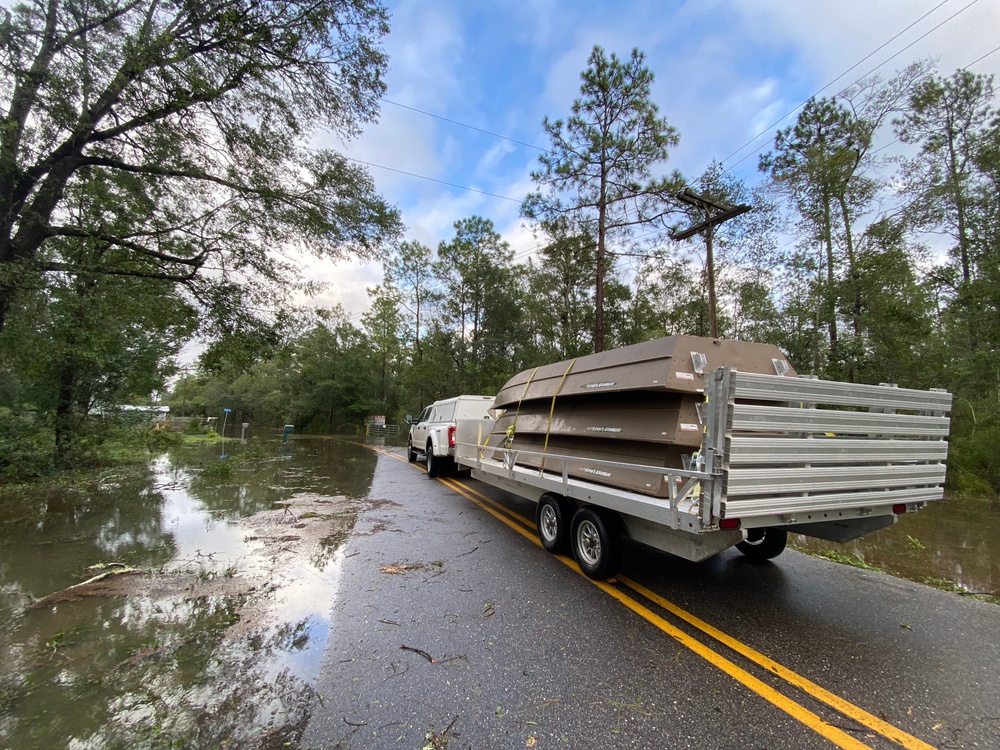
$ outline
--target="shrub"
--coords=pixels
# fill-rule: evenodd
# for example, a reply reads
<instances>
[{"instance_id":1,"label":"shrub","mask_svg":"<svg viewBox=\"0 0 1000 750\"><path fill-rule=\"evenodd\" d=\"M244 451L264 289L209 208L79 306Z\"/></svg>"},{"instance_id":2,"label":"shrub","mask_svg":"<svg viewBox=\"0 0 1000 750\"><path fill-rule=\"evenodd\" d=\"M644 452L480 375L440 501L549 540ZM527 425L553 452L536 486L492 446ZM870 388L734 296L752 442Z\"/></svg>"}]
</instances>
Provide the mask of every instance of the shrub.
<instances>
[{"instance_id":1,"label":"shrub","mask_svg":"<svg viewBox=\"0 0 1000 750\"><path fill-rule=\"evenodd\" d=\"M54 467L54 440L51 428L25 415L16 415L9 409L0 407L0 481L20 481L36 478L51 473Z\"/></svg>"}]
</instances>

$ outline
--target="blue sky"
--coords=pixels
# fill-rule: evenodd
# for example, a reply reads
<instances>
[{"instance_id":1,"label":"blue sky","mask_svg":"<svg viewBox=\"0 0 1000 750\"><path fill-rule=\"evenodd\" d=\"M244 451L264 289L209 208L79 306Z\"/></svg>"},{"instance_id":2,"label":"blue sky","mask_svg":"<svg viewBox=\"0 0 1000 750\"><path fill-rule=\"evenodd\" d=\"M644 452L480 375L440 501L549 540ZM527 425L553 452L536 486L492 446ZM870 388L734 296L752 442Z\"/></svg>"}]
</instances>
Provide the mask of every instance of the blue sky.
<instances>
[{"instance_id":1,"label":"blue sky","mask_svg":"<svg viewBox=\"0 0 1000 750\"><path fill-rule=\"evenodd\" d=\"M574 2L567 0L488 1L466 0L385 0L393 20L385 43L390 67L380 120L355 141L327 143L368 164L379 191L401 211L407 238L434 247L453 236L452 222L477 214L490 219L520 257L539 244L519 215L519 202L534 186L529 177L541 149L549 145L541 125L543 117L564 118L579 90L580 76L594 43L625 58L637 46L656 76L652 97L681 137L665 168L678 169L693 179L715 158L755 183L758 146L764 151L776 128L794 122L794 114L776 127L774 122L836 79L823 93L830 96L874 69L886 77L917 59L934 58L944 76L972 63L1000 45L1000 0L742 0ZM309 276L331 285L313 304L341 304L356 317L368 306L365 288L381 282L381 268L375 264L312 265ZM972 66L974 72L1000 73L999 51ZM839 79L842 74L888 41L888 45ZM762 133L767 135L731 157L741 146ZM506 140L471 128L507 136Z\"/></svg>"}]
</instances>

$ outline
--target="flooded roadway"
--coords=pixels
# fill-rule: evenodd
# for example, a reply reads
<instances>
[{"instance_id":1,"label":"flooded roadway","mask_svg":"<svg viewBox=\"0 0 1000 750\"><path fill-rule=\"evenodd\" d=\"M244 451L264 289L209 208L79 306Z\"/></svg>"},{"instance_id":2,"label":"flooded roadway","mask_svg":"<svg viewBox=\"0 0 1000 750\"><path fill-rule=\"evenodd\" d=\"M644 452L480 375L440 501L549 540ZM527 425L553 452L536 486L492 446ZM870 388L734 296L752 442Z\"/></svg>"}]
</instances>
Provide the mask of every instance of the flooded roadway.
<instances>
[{"instance_id":1,"label":"flooded roadway","mask_svg":"<svg viewBox=\"0 0 1000 750\"><path fill-rule=\"evenodd\" d=\"M153 459L146 468L107 471L98 487L0 495L0 643L0 748L54 747L94 748L251 746L280 747L300 733L312 698L311 687L328 634L330 605L336 589L337 552L370 485L376 459L370 450L340 440L297 440L284 457L277 443L251 447L247 460L240 460L240 446L229 443L176 451ZM110 586L75 599L72 587L97 573L133 568L140 574L89 586ZM309 531L320 521L335 530L310 542ZM35 606L42 596L52 603Z\"/></svg>"},{"instance_id":2,"label":"flooded roadway","mask_svg":"<svg viewBox=\"0 0 1000 750\"><path fill-rule=\"evenodd\" d=\"M7 646L0 655L0 747L210 747L231 739L244 746L275 747L295 741L304 724L329 626L330 606L337 589L339 533L320 539L306 558L280 556L250 520L270 511L289 527L273 539L294 553L300 531L282 511L286 503L309 499L335 502L344 533L371 486L376 456L369 450L341 440L295 439L285 456L274 442L240 462L236 445L228 444L230 471L220 471L219 445L161 455L140 471L109 472L98 487L0 496L0 637ZM844 556L915 580L972 592L996 592L1000 587L1000 508L986 501L946 501L904 518L897 525L845 546L800 539L810 551ZM36 607L34 601L70 587L112 563L148 572L134 581L128 595L93 596ZM250 604L266 602L258 621L247 615ZM337 514L309 511L314 517Z\"/></svg>"}]
</instances>

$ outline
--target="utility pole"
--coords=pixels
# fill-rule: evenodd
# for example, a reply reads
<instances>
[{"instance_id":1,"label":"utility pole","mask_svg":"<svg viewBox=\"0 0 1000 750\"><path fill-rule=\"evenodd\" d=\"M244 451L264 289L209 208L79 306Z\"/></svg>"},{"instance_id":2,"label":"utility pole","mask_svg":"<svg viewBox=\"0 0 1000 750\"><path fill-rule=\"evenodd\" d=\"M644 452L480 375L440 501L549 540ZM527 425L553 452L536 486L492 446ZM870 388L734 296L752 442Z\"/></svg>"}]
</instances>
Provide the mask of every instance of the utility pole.
<instances>
[{"instance_id":1,"label":"utility pole","mask_svg":"<svg viewBox=\"0 0 1000 750\"><path fill-rule=\"evenodd\" d=\"M676 195L677 199L699 210L704 216L704 220L686 229L669 234L670 238L679 241L690 237L698 233L704 233L706 248L706 267L707 275L710 337L717 339L718 335L713 246L714 226L751 210L751 206L743 204L730 206L713 201L706 197L695 193L688 188Z\"/></svg>"}]
</instances>

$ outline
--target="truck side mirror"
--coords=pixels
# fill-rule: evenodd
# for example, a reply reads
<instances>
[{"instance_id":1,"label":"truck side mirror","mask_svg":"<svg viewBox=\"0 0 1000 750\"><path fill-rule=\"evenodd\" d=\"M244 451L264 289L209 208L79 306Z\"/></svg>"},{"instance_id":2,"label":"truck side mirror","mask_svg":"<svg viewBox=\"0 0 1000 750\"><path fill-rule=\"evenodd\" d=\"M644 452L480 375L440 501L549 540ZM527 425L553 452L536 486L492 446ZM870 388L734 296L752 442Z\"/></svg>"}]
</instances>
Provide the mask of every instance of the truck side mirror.
<instances>
[{"instance_id":1,"label":"truck side mirror","mask_svg":"<svg viewBox=\"0 0 1000 750\"><path fill-rule=\"evenodd\" d=\"M412 415L406 415L405 420L406 424L411 425L412 425L414 420Z\"/></svg>"}]
</instances>

